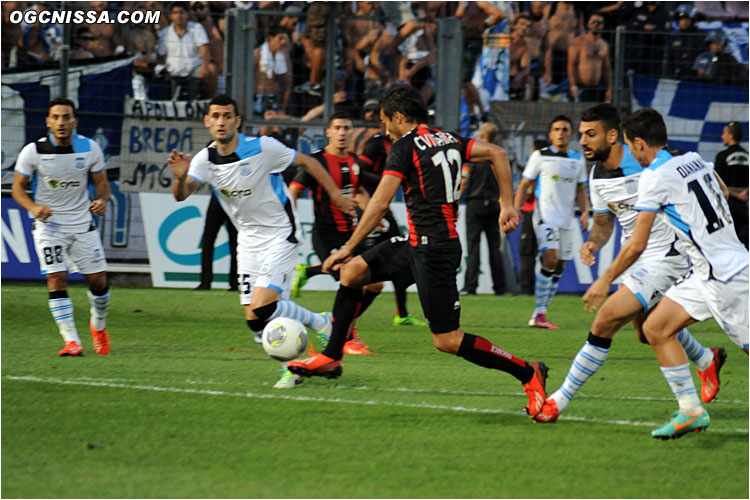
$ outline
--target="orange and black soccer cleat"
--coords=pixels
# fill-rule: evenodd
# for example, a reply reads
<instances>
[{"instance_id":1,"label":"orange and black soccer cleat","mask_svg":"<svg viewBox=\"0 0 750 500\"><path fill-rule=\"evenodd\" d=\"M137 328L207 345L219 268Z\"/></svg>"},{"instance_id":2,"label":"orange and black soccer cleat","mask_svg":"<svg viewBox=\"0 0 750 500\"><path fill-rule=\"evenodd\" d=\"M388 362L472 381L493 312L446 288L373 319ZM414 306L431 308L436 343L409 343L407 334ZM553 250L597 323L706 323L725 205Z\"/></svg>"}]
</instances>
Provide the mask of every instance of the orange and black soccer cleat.
<instances>
[{"instance_id":1,"label":"orange and black soccer cleat","mask_svg":"<svg viewBox=\"0 0 750 500\"><path fill-rule=\"evenodd\" d=\"M557 406L557 404L554 399L547 399L544 404L541 410L533 417L537 422L544 423L551 423L556 421L559 417L559 412Z\"/></svg>"},{"instance_id":2,"label":"orange and black soccer cleat","mask_svg":"<svg viewBox=\"0 0 750 500\"><path fill-rule=\"evenodd\" d=\"M529 400L525 408L528 415L533 418L541 411L546 399L546 394L545 389L548 370L547 366L542 362L530 362L527 364L534 369L534 374L531 380L523 385L524 390Z\"/></svg>"},{"instance_id":3,"label":"orange and black soccer cleat","mask_svg":"<svg viewBox=\"0 0 750 500\"><path fill-rule=\"evenodd\" d=\"M68 341L63 343L65 347L60 351L59 350L58 356L77 356L82 355L83 351L80 345L74 341Z\"/></svg>"},{"instance_id":4,"label":"orange and black soccer cleat","mask_svg":"<svg viewBox=\"0 0 750 500\"><path fill-rule=\"evenodd\" d=\"M99 331L95 330L93 326L89 324L93 342L95 352L100 355L105 355L109 353L110 349L110 338L108 332L105 328Z\"/></svg>"},{"instance_id":5,"label":"orange and black soccer cleat","mask_svg":"<svg viewBox=\"0 0 750 500\"><path fill-rule=\"evenodd\" d=\"M710 366L704 371L696 371L702 381L701 398L704 403L712 401L720 389L720 382L719 373L727 357L727 354L724 348L711 348L714 358Z\"/></svg>"},{"instance_id":6,"label":"orange and black soccer cleat","mask_svg":"<svg viewBox=\"0 0 750 500\"><path fill-rule=\"evenodd\" d=\"M287 367L292 373L306 377L319 376L329 378L337 378L341 376L342 372L342 361L333 359L323 354L317 354L313 356L302 360L295 360L287 362Z\"/></svg>"}]
</instances>

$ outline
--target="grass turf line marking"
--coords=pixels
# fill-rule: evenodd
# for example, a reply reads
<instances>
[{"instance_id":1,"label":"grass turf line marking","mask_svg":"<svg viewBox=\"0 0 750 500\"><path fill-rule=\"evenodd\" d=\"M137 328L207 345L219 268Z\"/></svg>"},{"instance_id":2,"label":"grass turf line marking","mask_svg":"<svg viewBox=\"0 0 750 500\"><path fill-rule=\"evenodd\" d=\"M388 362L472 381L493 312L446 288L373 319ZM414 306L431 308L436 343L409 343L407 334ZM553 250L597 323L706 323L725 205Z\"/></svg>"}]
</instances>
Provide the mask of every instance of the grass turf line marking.
<instances>
[{"instance_id":1,"label":"grass turf line marking","mask_svg":"<svg viewBox=\"0 0 750 500\"><path fill-rule=\"evenodd\" d=\"M352 400L340 398L331 398L295 395L273 394L262 394L247 392L232 392L219 390L193 389L136 384L131 385L127 384L98 381L91 379L64 379L44 377L4 375L7 380L58 384L113 388L200 395L221 396L257 399L272 399L305 402L319 402L345 404L373 406L402 407L422 409L445 410L459 412L491 414L526 415L521 411L517 411L498 409L480 408L422 403L392 402L373 400ZM657 423L644 421L595 419L562 415L559 420L568 420L580 422L625 426L650 427L661 425ZM713 433L732 434L747 434L747 429L718 429Z\"/></svg>"}]
</instances>

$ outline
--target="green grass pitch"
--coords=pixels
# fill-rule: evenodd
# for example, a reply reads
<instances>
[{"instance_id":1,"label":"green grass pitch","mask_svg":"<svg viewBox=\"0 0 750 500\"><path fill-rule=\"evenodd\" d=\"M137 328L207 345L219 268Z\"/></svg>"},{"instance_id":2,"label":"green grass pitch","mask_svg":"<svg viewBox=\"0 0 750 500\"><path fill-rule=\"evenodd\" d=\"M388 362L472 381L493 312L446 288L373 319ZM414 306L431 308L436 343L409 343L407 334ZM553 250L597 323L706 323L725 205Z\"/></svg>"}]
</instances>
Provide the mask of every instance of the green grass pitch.
<instances>
[{"instance_id":1,"label":"green grass pitch","mask_svg":"<svg viewBox=\"0 0 750 500\"><path fill-rule=\"evenodd\" d=\"M649 430L666 422L677 406L650 348L638 342L631 326L619 332L604 368L586 384L556 424L535 424L522 412L526 400L519 383L507 374L481 368L435 350L427 328L391 326L395 306L390 292L379 297L359 323L360 332L375 354L345 357L343 375L339 380L309 379L293 390L273 390L280 364L269 359L252 340L235 293L113 287L109 323L113 347L109 356L94 355L88 330L88 302L82 285L70 287L85 354L84 358L58 358L61 340L48 309L45 286L2 284L2 497L11 498L748 498L748 359L712 321L690 328L703 345L726 347L729 357L721 375L721 392L707 408L713 420L707 432L664 442L651 439ZM548 316L562 328L553 332L526 327L533 305L533 297L462 297L462 327L485 337L521 358L545 361L550 367L549 392L561 385L572 359L584 341L594 315L584 312L580 296L556 296ZM314 310L331 310L334 293L304 291L299 303ZM411 312L422 314L415 294L409 294Z\"/></svg>"}]
</instances>

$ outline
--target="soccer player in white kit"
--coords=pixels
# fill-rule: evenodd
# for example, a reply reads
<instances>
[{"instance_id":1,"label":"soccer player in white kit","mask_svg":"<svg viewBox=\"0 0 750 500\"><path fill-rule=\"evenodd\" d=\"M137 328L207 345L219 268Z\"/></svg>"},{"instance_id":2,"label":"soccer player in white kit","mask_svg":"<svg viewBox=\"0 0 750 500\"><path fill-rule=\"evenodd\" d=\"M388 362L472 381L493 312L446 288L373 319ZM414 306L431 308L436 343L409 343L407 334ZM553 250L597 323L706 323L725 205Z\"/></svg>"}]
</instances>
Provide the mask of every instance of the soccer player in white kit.
<instances>
[{"instance_id":1,"label":"soccer player in white kit","mask_svg":"<svg viewBox=\"0 0 750 500\"><path fill-rule=\"evenodd\" d=\"M533 152L523 172L523 177L517 189L514 200L515 209L518 214L531 182L536 182L535 188L536 202L532 216L541 262L537 267L535 279L535 309L528 324L532 327L554 329L559 328L547 320L546 311L557 290L560 278L564 270L565 261L573 258L573 232L575 228L574 201L581 211L580 228L586 229L588 222L588 212L586 186L587 178L586 165L580 154L567 148L573 136L572 122L568 116L558 115L550 123L549 139L552 145Z\"/></svg>"},{"instance_id":2,"label":"soccer player in white kit","mask_svg":"<svg viewBox=\"0 0 750 500\"><path fill-rule=\"evenodd\" d=\"M49 294L49 307L64 342L64 347L58 356L80 356L83 351L73 317L73 304L67 293L67 271L80 272L87 279L91 315L89 325L95 352L103 356L110 352L110 340L106 325L109 303L109 292L106 273L107 264L99 234L94 225L92 213L103 217L110 194L109 184L105 174L103 153L97 143L91 139L74 133L77 122L74 102L64 98L50 100L46 122L49 132L47 136L25 146L19 154L15 167L12 195L19 205L33 214L35 219L32 233L42 275L46 277ZM90 201L88 193L88 179L89 173L95 185L97 200ZM26 187L33 181L33 199L26 192Z\"/></svg>"},{"instance_id":3,"label":"soccer player in white kit","mask_svg":"<svg viewBox=\"0 0 750 500\"><path fill-rule=\"evenodd\" d=\"M583 384L596 373L606 360L615 334L626 324L631 321L641 337L641 325L648 310L656 304L671 285L683 276L689 269L689 261L671 226L664 219L655 220L649 236L647 249L626 272L621 285L598 312L591 326L586 343L576 355L562 386L548 397L542 409L534 418L539 422L555 422ZM604 246L612 234L616 217L622 228L621 242L623 246L632 233L637 215L635 208L639 178L644 170L621 142L620 119L616 106L604 102L582 112L579 129L581 146L587 159L594 162L590 175L589 184L594 223L588 239L580 248L581 259L584 264L593 265L596 261L593 254ZM723 348L707 349L694 339L687 329L681 329L678 338L690 359L696 364L703 382L702 398L705 403L711 401L719 390L719 371L726 357Z\"/></svg>"},{"instance_id":4,"label":"soccer player in white kit","mask_svg":"<svg viewBox=\"0 0 750 500\"><path fill-rule=\"evenodd\" d=\"M264 326L275 317L286 317L298 320L315 331L322 344L326 345L331 329L331 320L322 314L314 313L289 300L297 248L301 239L300 228L290 194L281 174L289 165L302 166L329 193L333 201L346 213L355 207L354 200L343 195L323 167L314 159L287 147L275 139L268 137L249 137L238 133L241 118L235 101L223 93L211 100L203 121L214 141L192 158L174 150L169 154L168 163L174 175L173 194L178 201L184 200L204 183L209 183L238 231L238 283L241 303L245 309L247 323L259 344ZM302 381L301 377L292 374L284 368L281 379L276 383L275 388L291 388Z\"/></svg>"},{"instance_id":5,"label":"soccer player in white kit","mask_svg":"<svg viewBox=\"0 0 750 500\"><path fill-rule=\"evenodd\" d=\"M608 270L585 292L584 301L590 311L596 309L605 296L612 281L631 266L646 249L649 234L657 215L664 214L684 244L693 266L687 275L670 288L643 325L643 332L655 352L662 371L679 404L679 409L666 425L652 431L652 437L663 439L678 438L691 431L698 432L705 430L710 422L709 414L701 405L690 372L685 351L675 335L684 327L712 316L733 341L747 353L748 349L748 251L736 236L726 200L727 189L714 171L713 164L705 162L694 152L673 157L666 149L667 131L661 114L650 108L644 108L624 119L622 126L626 142L635 158L645 169L640 179L636 207L638 214L632 235Z\"/></svg>"}]
</instances>

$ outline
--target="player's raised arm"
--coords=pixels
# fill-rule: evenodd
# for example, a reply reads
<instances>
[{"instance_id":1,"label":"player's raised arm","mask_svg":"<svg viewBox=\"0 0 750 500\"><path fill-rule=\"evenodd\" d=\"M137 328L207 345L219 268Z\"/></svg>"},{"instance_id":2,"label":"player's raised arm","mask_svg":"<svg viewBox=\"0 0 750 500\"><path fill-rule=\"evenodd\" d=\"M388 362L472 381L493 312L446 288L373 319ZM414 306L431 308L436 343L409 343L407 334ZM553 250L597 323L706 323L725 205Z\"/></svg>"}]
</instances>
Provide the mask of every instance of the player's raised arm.
<instances>
[{"instance_id":1,"label":"player's raised arm","mask_svg":"<svg viewBox=\"0 0 750 500\"><path fill-rule=\"evenodd\" d=\"M491 143L479 140L475 140L471 148L469 161L474 162L489 162L491 166L499 187L500 197L499 201L501 209L499 220L500 227L503 233L507 233L517 229L519 222L519 217L513 202L512 175L506 152L503 148Z\"/></svg>"},{"instance_id":2,"label":"player's raised arm","mask_svg":"<svg viewBox=\"0 0 750 500\"><path fill-rule=\"evenodd\" d=\"M345 196L337 187L335 183L326 170L322 167L318 161L311 157L298 152L293 165L300 166L314 178L328 193L334 203L344 212L350 212L356 206L356 202L351 198Z\"/></svg>"},{"instance_id":3,"label":"player's raised arm","mask_svg":"<svg viewBox=\"0 0 750 500\"><path fill-rule=\"evenodd\" d=\"M193 179L186 177L190 166L191 155L183 153L173 149L168 158L168 164L175 177L173 185L173 195L177 201L183 201L199 187L199 183Z\"/></svg>"}]
</instances>

